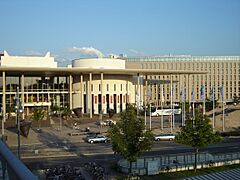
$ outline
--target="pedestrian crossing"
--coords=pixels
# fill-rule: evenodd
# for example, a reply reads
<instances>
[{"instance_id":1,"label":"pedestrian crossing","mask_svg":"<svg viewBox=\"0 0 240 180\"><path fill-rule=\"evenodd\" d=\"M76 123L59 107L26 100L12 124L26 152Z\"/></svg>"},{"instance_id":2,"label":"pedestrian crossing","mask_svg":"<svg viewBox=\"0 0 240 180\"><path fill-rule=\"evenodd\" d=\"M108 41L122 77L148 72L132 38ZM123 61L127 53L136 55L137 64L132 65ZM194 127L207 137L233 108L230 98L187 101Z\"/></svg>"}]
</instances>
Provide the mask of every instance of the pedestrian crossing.
<instances>
[{"instance_id":1,"label":"pedestrian crossing","mask_svg":"<svg viewBox=\"0 0 240 180\"><path fill-rule=\"evenodd\" d=\"M238 169L227 170L229 171L218 172L210 174L199 176L191 177L183 180L239 180L240 178L240 168L236 168Z\"/></svg>"}]
</instances>

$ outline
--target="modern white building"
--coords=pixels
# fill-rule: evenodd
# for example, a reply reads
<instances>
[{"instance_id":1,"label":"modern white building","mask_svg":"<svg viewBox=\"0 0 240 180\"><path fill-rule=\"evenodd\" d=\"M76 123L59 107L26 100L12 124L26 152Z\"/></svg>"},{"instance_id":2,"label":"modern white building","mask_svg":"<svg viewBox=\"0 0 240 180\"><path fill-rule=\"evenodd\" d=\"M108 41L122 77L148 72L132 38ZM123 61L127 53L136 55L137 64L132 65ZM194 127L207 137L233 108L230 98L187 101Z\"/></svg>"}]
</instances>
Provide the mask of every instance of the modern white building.
<instances>
[{"instance_id":1,"label":"modern white building","mask_svg":"<svg viewBox=\"0 0 240 180\"><path fill-rule=\"evenodd\" d=\"M165 56L151 57L147 57L125 58L126 62L126 68L137 69L166 70L183 71L208 72L205 74L198 74L186 75L177 74L173 75L173 102L180 102L182 98L181 97L181 92L185 92L186 101L193 101L201 103L203 101L203 97L201 97L201 87L205 88L204 89L204 94L205 98L210 98L211 91L214 92L214 96L220 103L223 99L224 102L232 102L235 96L240 98L240 56L203 56L181 55L163 55ZM164 94L165 101L170 101L170 83L166 83L169 79L169 75L149 75L148 78L150 83L151 95L152 102L159 105L161 100L161 94Z\"/></svg>"},{"instance_id":2,"label":"modern white building","mask_svg":"<svg viewBox=\"0 0 240 180\"><path fill-rule=\"evenodd\" d=\"M144 81L150 76L157 76L164 75L169 77L168 81L172 82L172 76L179 75L199 74L205 72L182 70L184 71L163 69L140 69L126 68L125 60L116 58L101 58L77 59L72 61L72 67L65 68L56 66L57 64L48 52L45 57L11 56L5 52L0 57L1 64L0 69L1 74L0 79L0 103L4 119L7 112L13 111L14 101L17 87L19 87L19 94L24 106L24 114L29 115L33 106L43 106L50 111L51 107L55 105L60 106L68 106L70 109L81 108L83 113L88 113L91 118L93 114L107 113L109 109L113 109L118 113L125 109L127 103L133 103L139 106L146 104L149 96L148 91L148 81Z\"/></svg>"}]
</instances>

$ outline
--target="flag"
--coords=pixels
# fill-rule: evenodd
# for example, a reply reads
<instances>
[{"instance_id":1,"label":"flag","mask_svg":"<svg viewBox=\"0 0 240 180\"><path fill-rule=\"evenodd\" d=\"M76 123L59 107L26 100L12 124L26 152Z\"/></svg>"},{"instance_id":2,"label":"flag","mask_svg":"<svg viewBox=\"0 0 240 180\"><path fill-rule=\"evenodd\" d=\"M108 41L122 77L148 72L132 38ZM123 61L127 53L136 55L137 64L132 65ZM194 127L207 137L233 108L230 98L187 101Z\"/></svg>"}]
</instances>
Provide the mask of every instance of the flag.
<instances>
[{"instance_id":1,"label":"flag","mask_svg":"<svg viewBox=\"0 0 240 180\"><path fill-rule=\"evenodd\" d=\"M151 87L149 86L148 85L147 92L147 96L150 97L151 97L152 93Z\"/></svg>"},{"instance_id":2,"label":"flag","mask_svg":"<svg viewBox=\"0 0 240 180\"><path fill-rule=\"evenodd\" d=\"M200 90L201 99L204 100L205 98L205 89L204 85L201 85Z\"/></svg>"},{"instance_id":3,"label":"flag","mask_svg":"<svg viewBox=\"0 0 240 180\"><path fill-rule=\"evenodd\" d=\"M220 86L219 89L219 99L223 100L223 86Z\"/></svg>"},{"instance_id":4,"label":"flag","mask_svg":"<svg viewBox=\"0 0 240 180\"><path fill-rule=\"evenodd\" d=\"M185 95L184 88L182 88L180 92L180 95L183 103L185 100Z\"/></svg>"},{"instance_id":5,"label":"flag","mask_svg":"<svg viewBox=\"0 0 240 180\"><path fill-rule=\"evenodd\" d=\"M170 96L173 96L174 87L171 87L170 90Z\"/></svg>"},{"instance_id":6,"label":"flag","mask_svg":"<svg viewBox=\"0 0 240 180\"><path fill-rule=\"evenodd\" d=\"M213 101L214 101L215 97L214 96L214 88L212 86L210 93L210 100Z\"/></svg>"}]
</instances>

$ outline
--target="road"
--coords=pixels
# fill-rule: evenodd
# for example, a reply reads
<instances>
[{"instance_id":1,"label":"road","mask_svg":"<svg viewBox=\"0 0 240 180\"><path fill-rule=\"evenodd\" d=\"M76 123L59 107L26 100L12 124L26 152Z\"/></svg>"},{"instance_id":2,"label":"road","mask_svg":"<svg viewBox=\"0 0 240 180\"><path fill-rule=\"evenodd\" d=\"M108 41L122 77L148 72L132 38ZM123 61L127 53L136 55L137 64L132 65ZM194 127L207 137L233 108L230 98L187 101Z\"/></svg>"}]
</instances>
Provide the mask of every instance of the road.
<instances>
[{"instance_id":1,"label":"road","mask_svg":"<svg viewBox=\"0 0 240 180\"><path fill-rule=\"evenodd\" d=\"M32 169L47 168L55 165L65 163L79 165L89 161L94 161L105 162L105 163L116 160L122 157L118 155L114 155L111 149L111 144L107 143L91 144L83 142L79 142L69 146L65 144L59 144L39 145L34 147L30 146L25 146L21 148L22 160ZM163 141L155 142L151 151L145 153L144 156L164 155L191 152L193 152L193 149L189 147L173 142ZM200 152L219 153L240 152L240 138L234 138L230 139L227 139L220 143L217 143L206 148L200 150ZM47 156L43 156L39 157L33 154L33 148L37 149L41 152L42 151L48 152L52 149L55 154L51 158ZM65 152L69 152L73 155L69 156L69 155L64 156ZM57 149L63 150L55 152L56 148ZM16 152L16 148L12 148L13 151ZM31 155L31 158L25 158Z\"/></svg>"},{"instance_id":2,"label":"road","mask_svg":"<svg viewBox=\"0 0 240 180\"><path fill-rule=\"evenodd\" d=\"M67 152L77 153L79 155L84 155L86 156L100 154L113 154L112 147L110 143L104 143L92 144L85 142L72 142L60 141L58 142L51 143L47 144L29 145L27 145L21 146L21 153L23 157L28 155L35 152L34 151L34 150L38 150L40 152L49 151L58 149L59 150L63 150ZM155 141L153 144L152 150L145 155L155 155L155 153L163 154L168 153L177 153L181 152L192 151L192 148L189 147L184 145L179 144L173 141ZM203 149L203 151L209 151L213 153L217 153L230 152L240 151L240 138L228 138L222 141L222 142L211 145L208 147ZM10 149L14 152L18 151L16 146Z\"/></svg>"}]
</instances>

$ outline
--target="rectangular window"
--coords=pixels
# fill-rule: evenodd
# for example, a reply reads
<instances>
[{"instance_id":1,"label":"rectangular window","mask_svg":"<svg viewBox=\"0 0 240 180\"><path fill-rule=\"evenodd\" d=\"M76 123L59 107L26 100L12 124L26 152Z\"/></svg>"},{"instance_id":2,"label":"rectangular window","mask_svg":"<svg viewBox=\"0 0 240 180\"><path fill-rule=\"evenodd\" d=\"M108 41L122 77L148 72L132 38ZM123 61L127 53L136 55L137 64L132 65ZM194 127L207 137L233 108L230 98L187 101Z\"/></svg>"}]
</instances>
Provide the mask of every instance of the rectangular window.
<instances>
[{"instance_id":1,"label":"rectangular window","mask_svg":"<svg viewBox=\"0 0 240 180\"><path fill-rule=\"evenodd\" d=\"M116 84L114 84L114 91L116 91Z\"/></svg>"},{"instance_id":2,"label":"rectangular window","mask_svg":"<svg viewBox=\"0 0 240 180\"><path fill-rule=\"evenodd\" d=\"M107 91L109 91L109 84L107 84Z\"/></svg>"}]
</instances>

